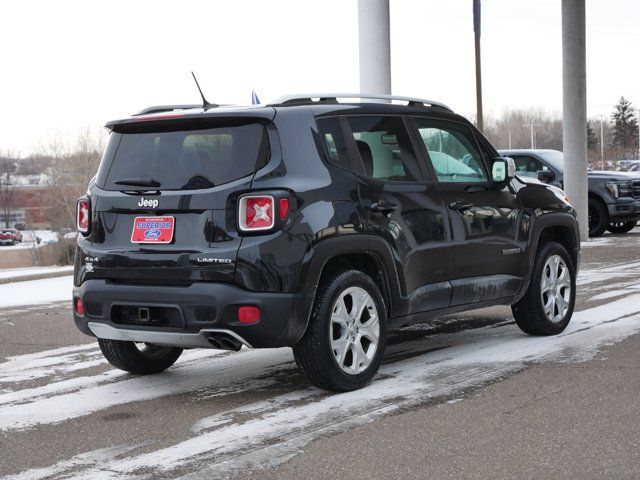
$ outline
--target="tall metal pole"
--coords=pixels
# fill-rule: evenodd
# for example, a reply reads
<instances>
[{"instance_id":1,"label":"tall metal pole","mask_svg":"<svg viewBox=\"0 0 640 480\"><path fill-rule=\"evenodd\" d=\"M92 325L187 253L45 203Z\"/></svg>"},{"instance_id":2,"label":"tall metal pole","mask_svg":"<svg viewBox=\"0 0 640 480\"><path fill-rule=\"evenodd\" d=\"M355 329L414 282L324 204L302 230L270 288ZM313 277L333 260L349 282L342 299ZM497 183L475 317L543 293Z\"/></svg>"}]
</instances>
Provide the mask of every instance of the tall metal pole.
<instances>
[{"instance_id":1,"label":"tall metal pole","mask_svg":"<svg viewBox=\"0 0 640 480\"><path fill-rule=\"evenodd\" d=\"M480 45L481 29L481 0L473 0L473 14L474 26L475 48L475 62L477 111L476 120L477 127L481 132L483 129L483 116L482 93L481 68L481 49Z\"/></svg>"},{"instance_id":2,"label":"tall metal pole","mask_svg":"<svg viewBox=\"0 0 640 480\"><path fill-rule=\"evenodd\" d=\"M604 115L600 114L600 148L601 166L602 170L605 170L604 157L604 125L603 123Z\"/></svg>"},{"instance_id":3,"label":"tall metal pole","mask_svg":"<svg viewBox=\"0 0 640 480\"><path fill-rule=\"evenodd\" d=\"M563 69L563 139L564 161L564 188L572 204L577 212L581 238L584 240L588 238L588 210L587 165L586 64L585 0L562 0L562 47Z\"/></svg>"},{"instance_id":4,"label":"tall metal pole","mask_svg":"<svg viewBox=\"0 0 640 480\"><path fill-rule=\"evenodd\" d=\"M389 0L358 0L359 53L359 67L360 89L361 93L391 94L390 32L389 13Z\"/></svg>"}]
</instances>

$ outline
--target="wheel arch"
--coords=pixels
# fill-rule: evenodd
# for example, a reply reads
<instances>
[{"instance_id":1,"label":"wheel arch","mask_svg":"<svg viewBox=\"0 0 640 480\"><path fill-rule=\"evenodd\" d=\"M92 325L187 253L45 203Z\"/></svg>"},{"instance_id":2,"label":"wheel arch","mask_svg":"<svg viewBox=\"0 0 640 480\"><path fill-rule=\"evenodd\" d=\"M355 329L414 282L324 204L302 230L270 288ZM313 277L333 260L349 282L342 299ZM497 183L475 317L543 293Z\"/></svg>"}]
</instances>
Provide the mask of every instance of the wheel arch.
<instances>
[{"instance_id":1,"label":"wheel arch","mask_svg":"<svg viewBox=\"0 0 640 480\"><path fill-rule=\"evenodd\" d=\"M314 249L307 255L304 262L305 266L299 277L305 281L300 287L316 290L323 278L344 269L354 269L362 271L371 277L381 291L384 300L387 313L390 317L400 297L401 281L394 263L392 252L388 244L381 238L373 235L361 234L354 234L341 237L327 239L318 243Z\"/></svg>"},{"instance_id":2,"label":"wheel arch","mask_svg":"<svg viewBox=\"0 0 640 480\"><path fill-rule=\"evenodd\" d=\"M542 244L552 241L559 243L564 246L567 250L575 268L577 274L580 263L580 239L578 227L575 217L569 213L555 212L557 213L549 213L537 218L533 226L532 233L530 239L530 248L527 253L524 267L528 273L523 276L524 280L520 291L514 300L514 303L520 300L525 294L529 285L536 254Z\"/></svg>"}]
</instances>

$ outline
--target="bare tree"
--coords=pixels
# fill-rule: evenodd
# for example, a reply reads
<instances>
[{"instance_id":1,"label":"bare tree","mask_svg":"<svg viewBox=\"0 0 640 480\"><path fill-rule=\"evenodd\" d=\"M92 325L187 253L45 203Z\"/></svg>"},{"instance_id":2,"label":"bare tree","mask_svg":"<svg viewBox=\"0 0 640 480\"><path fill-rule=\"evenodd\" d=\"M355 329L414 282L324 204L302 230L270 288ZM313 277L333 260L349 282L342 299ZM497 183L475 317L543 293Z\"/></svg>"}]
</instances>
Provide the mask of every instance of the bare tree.
<instances>
[{"instance_id":1,"label":"bare tree","mask_svg":"<svg viewBox=\"0 0 640 480\"><path fill-rule=\"evenodd\" d=\"M76 199L85 193L89 182L96 173L103 149L104 140L102 134L93 132L89 129L85 129L78 136L73 144L66 143L59 138L50 143L43 152L50 157L50 162L47 170L48 204L51 208L51 216L50 221L54 230L60 231L65 228L73 228L75 224Z\"/></svg>"},{"instance_id":2,"label":"bare tree","mask_svg":"<svg viewBox=\"0 0 640 480\"><path fill-rule=\"evenodd\" d=\"M15 155L8 153L4 153L0 152L0 210L4 218L5 227L10 227L10 214L13 206L13 202L17 181L15 177L16 161Z\"/></svg>"}]
</instances>

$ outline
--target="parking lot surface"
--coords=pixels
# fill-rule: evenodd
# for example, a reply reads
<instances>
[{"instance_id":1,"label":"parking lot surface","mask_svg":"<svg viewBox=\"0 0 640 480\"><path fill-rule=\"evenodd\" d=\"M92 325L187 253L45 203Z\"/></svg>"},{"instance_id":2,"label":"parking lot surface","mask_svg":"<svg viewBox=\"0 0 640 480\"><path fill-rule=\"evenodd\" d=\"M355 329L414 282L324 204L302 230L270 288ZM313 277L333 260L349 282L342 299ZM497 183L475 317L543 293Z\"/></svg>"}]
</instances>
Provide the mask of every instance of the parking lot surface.
<instances>
[{"instance_id":1,"label":"parking lot surface","mask_svg":"<svg viewBox=\"0 0 640 480\"><path fill-rule=\"evenodd\" d=\"M557 337L527 337L514 325L509 307L496 307L440 318L427 325L412 326L391 335L385 361L373 383L363 390L335 395L310 386L298 372L289 349L245 350L236 353L204 350L186 351L174 367L161 374L142 378L109 368L92 339L77 332L71 318L70 302L0 308L0 475L10 478L420 478L603 478L638 478L638 468L637 370L640 358L640 258L640 228L627 235L604 237L584 244L575 315L567 330Z\"/></svg>"}]
</instances>

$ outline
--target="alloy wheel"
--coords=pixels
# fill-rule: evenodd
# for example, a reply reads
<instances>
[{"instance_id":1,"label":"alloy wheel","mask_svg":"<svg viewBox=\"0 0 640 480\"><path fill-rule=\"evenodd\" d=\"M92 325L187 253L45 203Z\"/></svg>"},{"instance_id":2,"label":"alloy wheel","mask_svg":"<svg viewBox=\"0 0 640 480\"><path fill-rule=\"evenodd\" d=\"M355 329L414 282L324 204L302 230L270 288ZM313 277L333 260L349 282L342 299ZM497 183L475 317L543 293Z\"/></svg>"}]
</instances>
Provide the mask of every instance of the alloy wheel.
<instances>
[{"instance_id":1,"label":"alloy wheel","mask_svg":"<svg viewBox=\"0 0 640 480\"><path fill-rule=\"evenodd\" d=\"M378 347L380 332L379 319L375 303L371 295L364 289L360 287L349 287L340 293L333 306L329 325L330 331L331 347L336 362L342 371L354 375L364 372L369 366L375 356Z\"/></svg>"},{"instance_id":2,"label":"alloy wheel","mask_svg":"<svg viewBox=\"0 0 640 480\"><path fill-rule=\"evenodd\" d=\"M556 323L561 322L565 317L568 310L571 296L571 273L564 260L560 255L552 255L546 261L543 269L541 281L541 299L545 314L550 321Z\"/></svg>"}]
</instances>

